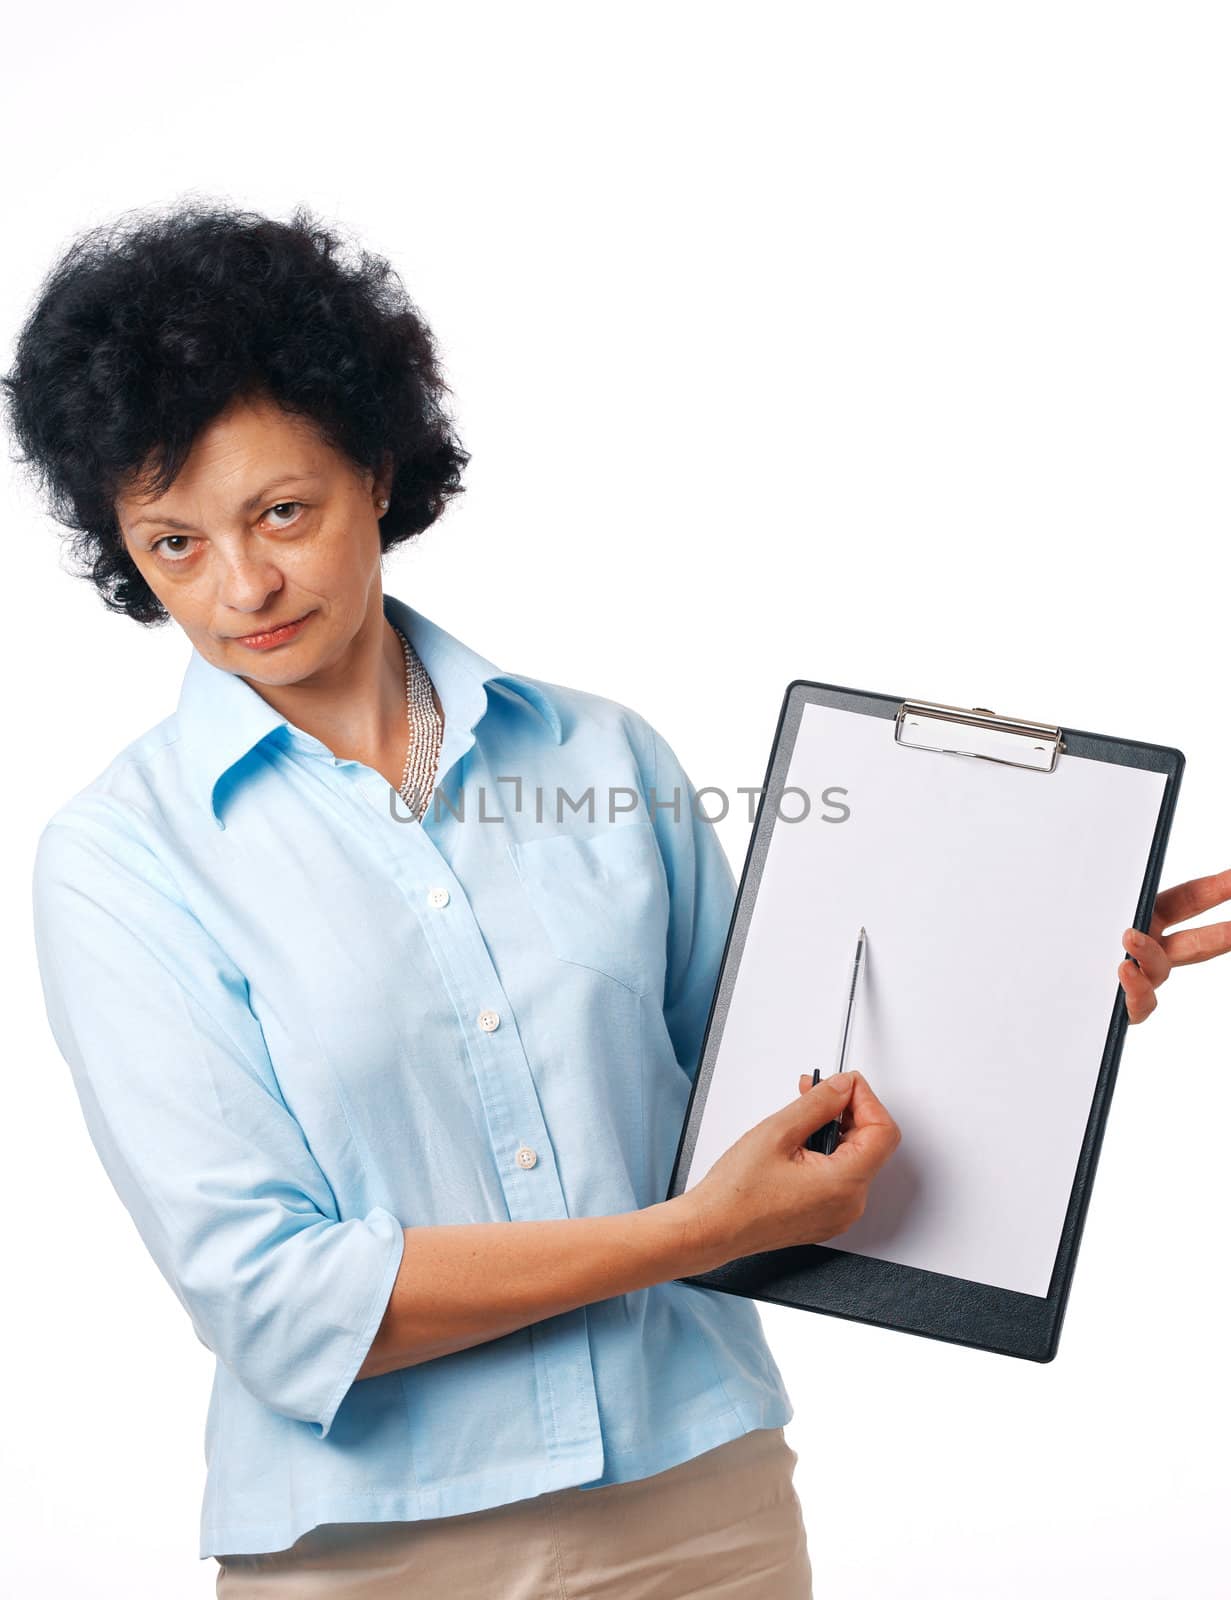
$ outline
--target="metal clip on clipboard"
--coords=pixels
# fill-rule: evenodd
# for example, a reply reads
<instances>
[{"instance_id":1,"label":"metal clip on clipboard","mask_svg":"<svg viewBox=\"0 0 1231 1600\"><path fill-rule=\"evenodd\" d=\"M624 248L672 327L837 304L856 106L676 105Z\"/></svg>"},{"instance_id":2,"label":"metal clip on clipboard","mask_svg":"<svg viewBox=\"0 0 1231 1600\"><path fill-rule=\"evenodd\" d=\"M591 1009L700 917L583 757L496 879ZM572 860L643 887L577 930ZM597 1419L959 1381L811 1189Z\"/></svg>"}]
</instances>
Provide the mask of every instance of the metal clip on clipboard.
<instances>
[{"instance_id":1,"label":"metal clip on clipboard","mask_svg":"<svg viewBox=\"0 0 1231 1600\"><path fill-rule=\"evenodd\" d=\"M1065 747L1060 727L996 714L985 708L964 708L908 699L900 706L895 719L895 742L905 747L973 757L1043 772L1053 772Z\"/></svg>"}]
</instances>

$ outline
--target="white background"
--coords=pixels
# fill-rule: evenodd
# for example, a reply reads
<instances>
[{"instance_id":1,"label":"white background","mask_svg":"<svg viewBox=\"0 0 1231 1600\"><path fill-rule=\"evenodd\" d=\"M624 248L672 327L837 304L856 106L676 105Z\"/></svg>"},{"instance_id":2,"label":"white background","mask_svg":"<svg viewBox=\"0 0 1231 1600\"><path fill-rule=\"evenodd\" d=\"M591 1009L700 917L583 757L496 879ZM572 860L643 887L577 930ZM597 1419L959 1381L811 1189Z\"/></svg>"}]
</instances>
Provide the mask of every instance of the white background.
<instances>
[{"instance_id":1,"label":"white background","mask_svg":"<svg viewBox=\"0 0 1231 1600\"><path fill-rule=\"evenodd\" d=\"M551 5L83 4L26 7L7 22L0 314L6 351L44 271L80 227L195 190L281 215L303 201L393 259L441 343L470 462L467 492L418 545L390 560L386 586L508 667L613 696L651 718L701 786L760 783L785 684L795 676L963 704L1181 747L1189 759L1163 883L1231 866L1227 675L1231 41L1223 7L1186 4ZM1229 959L1176 971L1150 1020L1130 1030L1058 1359L1042 1366L768 1305L762 1317L797 1410L789 1427L820 1597L1203 1597L1222 1592L1213 1526L1224 1507ZM31 490L9 470L0 485L8 542L5 914L10 924L5 1170L5 1575L12 1593L138 1600L212 1594L216 1567L195 1557L210 1364L105 1181L45 1023L29 934L30 852L45 816L173 705L188 647L175 627L149 631L105 611L87 582L69 577ZM720 832L738 872L751 829L733 813Z\"/></svg>"}]
</instances>

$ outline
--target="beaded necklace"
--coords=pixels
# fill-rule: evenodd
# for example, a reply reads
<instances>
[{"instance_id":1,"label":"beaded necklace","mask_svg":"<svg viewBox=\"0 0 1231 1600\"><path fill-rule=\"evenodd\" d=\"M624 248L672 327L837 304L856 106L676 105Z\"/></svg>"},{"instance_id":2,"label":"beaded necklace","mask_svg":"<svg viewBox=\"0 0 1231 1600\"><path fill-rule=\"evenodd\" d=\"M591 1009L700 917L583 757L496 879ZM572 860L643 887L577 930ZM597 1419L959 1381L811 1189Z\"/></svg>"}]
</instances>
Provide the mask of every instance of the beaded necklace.
<instances>
[{"instance_id":1,"label":"beaded necklace","mask_svg":"<svg viewBox=\"0 0 1231 1600\"><path fill-rule=\"evenodd\" d=\"M415 817L420 821L432 796L442 741L442 719L434 703L431 680L419 656L401 630L395 627L402 645L404 656L408 723L410 738L399 794Z\"/></svg>"}]
</instances>

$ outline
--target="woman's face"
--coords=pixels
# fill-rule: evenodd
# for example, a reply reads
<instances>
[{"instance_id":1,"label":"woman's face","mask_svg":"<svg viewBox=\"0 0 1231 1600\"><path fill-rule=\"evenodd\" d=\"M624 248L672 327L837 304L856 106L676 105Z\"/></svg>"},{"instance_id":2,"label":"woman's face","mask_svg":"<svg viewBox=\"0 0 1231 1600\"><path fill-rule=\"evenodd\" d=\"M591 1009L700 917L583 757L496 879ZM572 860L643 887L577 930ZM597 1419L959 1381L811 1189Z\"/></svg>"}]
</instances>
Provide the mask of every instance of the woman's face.
<instances>
[{"instance_id":1,"label":"woman's face","mask_svg":"<svg viewBox=\"0 0 1231 1600\"><path fill-rule=\"evenodd\" d=\"M201 432L175 484L157 499L141 498L135 488L115 499L116 512L128 552L156 596L203 657L217 666L271 686L295 682L341 662L363 625L378 629L383 621L378 497L388 495L388 483L361 469L325 442L314 427L263 398L236 402ZM308 620L292 634L261 643L242 639L304 617Z\"/></svg>"}]
</instances>

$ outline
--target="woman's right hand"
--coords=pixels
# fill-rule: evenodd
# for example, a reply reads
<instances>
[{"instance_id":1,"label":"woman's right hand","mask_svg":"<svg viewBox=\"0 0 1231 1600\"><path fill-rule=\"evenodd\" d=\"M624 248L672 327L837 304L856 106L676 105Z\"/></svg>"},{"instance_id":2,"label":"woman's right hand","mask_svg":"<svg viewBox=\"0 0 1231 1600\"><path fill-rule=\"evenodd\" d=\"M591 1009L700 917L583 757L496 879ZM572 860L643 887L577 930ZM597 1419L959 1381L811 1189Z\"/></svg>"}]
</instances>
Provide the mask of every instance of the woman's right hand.
<instances>
[{"instance_id":1,"label":"woman's right hand","mask_svg":"<svg viewBox=\"0 0 1231 1600\"><path fill-rule=\"evenodd\" d=\"M799 1098L756 1124L715 1162L702 1181L679 1197L690 1206L689 1237L700 1258L708 1258L708 1270L745 1255L806 1244L820 1244L849 1228L864 1212L868 1186L900 1142L900 1128L858 1071L831 1076L811 1086L810 1075L801 1075ZM843 1137L831 1156L804 1148L804 1140L831 1120L842 1118Z\"/></svg>"}]
</instances>

